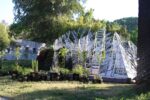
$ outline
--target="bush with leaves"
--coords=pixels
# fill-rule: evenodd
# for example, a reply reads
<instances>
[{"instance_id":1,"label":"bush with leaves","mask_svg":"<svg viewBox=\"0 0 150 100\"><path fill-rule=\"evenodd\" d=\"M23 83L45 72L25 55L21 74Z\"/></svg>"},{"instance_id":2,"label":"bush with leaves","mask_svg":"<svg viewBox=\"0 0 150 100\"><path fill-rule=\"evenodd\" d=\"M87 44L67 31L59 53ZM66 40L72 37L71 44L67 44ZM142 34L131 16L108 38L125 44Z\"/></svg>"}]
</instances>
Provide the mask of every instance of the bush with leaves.
<instances>
[{"instance_id":1,"label":"bush with leaves","mask_svg":"<svg viewBox=\"0 0 150 100\"><path fill-rule=\"evenodd\" d=\"M9 44L10 41L9 38L7 27L1 23L0 24L0 51L4 50Z\"/></svg>"},{"instance_id":2,"label":"bush with leaves","mask_svg":"<svg viewBox=\"0 0 150 100\"><path fill-rule=\"evenodd\" d=\"M32 71L33 73L33 69L32 68L28 68L20 66L19 67L18 72L22 75L27 75L31 73Z\"/></svg>"},{"instance_id":3,"label":"bush with leaves","mask_svg":"<svg viewBox=\"0 0 150 100\"><path fill-rule=\"evenodd\" d=\"M66 68L61 68L60 67L59 72L66 75L70 73L70 70Z\"/></svg>"},{"instance_id":4,"label":"bush with leaves","mask_svg":"<svg viewBox=\"0 0 150 100\"><path fill-rule=\"evenodd\" d=\"M61 69L57 66L58 67L53 67L50 69L50 73L51 72L59 73L59 69Z\"/></svg>"},{"instance_id":5,"label":"bush with leaves","mask_svg":"<svg viewBox=\"0 0 150 100\"><path fill-rule=\"evenodd\" d=\"M58 58L59 64L59 66L65 67L66 63L65 65L66 60L66 56L68 52L68 49L64 47L58 50L60 51L58 52L59 54Z\"/></svg>"},{"instance_id":6,"label":"bush with leaves","mask_svg":"<svg viewBox=\"0 0 150 100\"><path fill-rule=\"evenodd\" d=\"M35 71L33 72L38 72L38 61L36 60L32 60L32 69Z\"/></svg>"},{"instance_id":7,"label":"bush with leaves","mask_svg":"<svg viewBox=\"0 0 150 100\"><path fill-rule=\"evenodd\" d=\"M84 74L84 69L82 65L77 64L73 69L72 72L76 74L79 74L80 76Z\"/></svg>"}]
</instances>

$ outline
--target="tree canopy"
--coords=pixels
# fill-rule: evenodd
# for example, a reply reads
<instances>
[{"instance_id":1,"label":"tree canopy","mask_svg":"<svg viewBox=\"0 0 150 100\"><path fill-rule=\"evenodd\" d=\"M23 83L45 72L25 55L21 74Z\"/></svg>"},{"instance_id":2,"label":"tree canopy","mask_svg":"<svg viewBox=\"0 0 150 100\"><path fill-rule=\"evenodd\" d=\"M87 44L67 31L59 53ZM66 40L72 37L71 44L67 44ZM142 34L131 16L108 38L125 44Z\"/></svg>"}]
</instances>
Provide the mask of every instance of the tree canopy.
<instances>
[{"instance_id":1,"label":"tree canopy","mask_svg":"<svg viewBox=\"0 0 150 100\"><path fill-rule=\"evenodd\" d=\"M138 18L136 17L126 17L128 18L124 18L113 21L117 23L118 23L118 24L126 27L129 32L131 32L136 29L137 29L138 25Z\"/></svg>"},{"instance_id":2,"label":"tree canopy","mask_svg":"<svg viewBox=\"0 0 150 100\"><path fill-rule=\"evenodd\" d=\"M15 5L14 9L15 11L15 23L12 24L10 28L13 35L20 35L24 38L26 38L42 42L51 43L57 38L63 34L70 30L85 29L90 29L94 31L95 31L103 27L105 27L106 23L107 22L103 21L95 20L93 16L93 11L91 8L89 11L85 12L82 3L86 1L87 0L31 0L13 0L13 1Z\"/></svg>"},{"instance_id":3,"label":"tree canopy","mask_svg":"<svg viewBox=\"0 0 150 100\"><path fill-rule=\"evenodd\" d=\"M7 27L1 23L0 24L0 51L1 51L7 47L9 43L9 38L8 34Z\"/></svg>"},{"instance_id":4,"label":"tree canopy","mask_svg":"<svg viewBox=\"0 0 150 100\"><path fill-rule=\"evenodd\" d=\"M57 37L65 31L68 24L66 24L70 22L74 19L74 15L79 15L83 13L83 8L80 2L82 1L80 0L13 0L13 2L15 5L14 9L15 11L15 22L17 22L13 24L11 28L13 31L13 28L16 33L17 31L20 33L23 32L27 36L37 40L42 41L44 37L44 42L49 41L51 42ZM19 31L17 30L21 30Z\"/></svg>"},{"instance_id":5,"label":"tree canopy","mask_svg":"<svg viewBox=\"0 0 150 100\"><path fill-rule=\"evenodd\" d=\"M49 43L52 44L56 38L57 38L68 31L73 30L79 30L77 29L87 30L91 29L92 31L96 31L105 27L108 32L118 32L123 38L132 40L136 45L137 38L137 34L135 30L133 30L136 24L136 19L132 18L125 18L117 20L113 22L107 22L103 20L98 20L94 19L93 12L95 11L92 9L87 10L89 11L85 11L83 5L82 5L85 0L12 0L15 5L14 9L15 13L15 22L11 25L10 29L11 31L11 35L15 35L20 37L29 39L41 42ZM129 29L132 25L133 27L131 30ZM130 35L129 33L131 33L131 37Z\"/></svg>"},{"instance_id":6,"label":"tree canopy","mask_svg":"<svg viewBox=\"0 0 150 100\"><path fill-rule=\"evenodd\" d=\"M126 27L127 30L131 41L135 44L137 44L138 32L138 18L136 17L126 17L128 18L124 18L116 20L114 22L124 27Z\"/></svg>"}]
</instances>

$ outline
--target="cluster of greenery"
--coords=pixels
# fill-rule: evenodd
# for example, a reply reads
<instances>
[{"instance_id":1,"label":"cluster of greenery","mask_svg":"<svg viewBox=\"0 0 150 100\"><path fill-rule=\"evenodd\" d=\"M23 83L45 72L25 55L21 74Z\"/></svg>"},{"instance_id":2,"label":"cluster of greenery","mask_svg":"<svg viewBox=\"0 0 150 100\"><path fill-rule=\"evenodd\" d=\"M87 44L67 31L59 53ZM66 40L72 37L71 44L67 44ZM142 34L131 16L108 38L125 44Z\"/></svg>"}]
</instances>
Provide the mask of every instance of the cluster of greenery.
<instances>
[{"instance_id":1,"label":"cluster of greenery","mask_svg":"<svg viewBox=\"0 0 150 100\"><path fill-rule=\"evenodd\" d=\"M56 0L58 1L53 0L49 1L49 0L44 1L42 0L28 0L24 1L16 0L12 0L15 5L14 9L15 13L15 20L14 22L10 27L9 33L10 37L13 36L20 38L28 39L43 42L50 44L52 44L56 38L57 38L63 34L71 30L75 30L82 29L86 30L87 29L91 29L92 31L96 31L103 28L106 28L107 32L117 32L123 37L126 39L130 39L132 41L136 44L137 40L137 18L125 18L117 20L113 22L109 22L102 20L98 20L94 19L93 14L94 9L91 9L87 11L85 11L83 6L85 2L85 0ZM6 48L9 43L8 28L4 27L6 26L2 24L0 24L0 51L5 48Z\"/></svg>"},{"instance_id":2,"label":"cluster of greenery","mask_svg":"<svg viewBox=\"0 0 150 100\"><path fill-rule=\"evenodd\" d=\"M18 35L24 38L26 38L38 41L47 43L51 43L57 38L69 30L73 30L81 28L83 29L87 29L91 28L93 30L97 30L105 26L105 21L103 21L95 20L93 17L93 11L91 8L89 11L85 12L83 7L82 4L85 0L50 0L31 0L22 1L18 0L13 0L13 2L15 5L15 21L11 26L11 35Z\"/></svg>"},{"instance_id":3,"label":"cluster of greenery","mask_svg":"<svg viewBox=\"0 0 150 100\"><path fill-rule=\"evenodd\" d=\"M126 28L131 41L135 44L137 44L138 30L138 18L136 17L127 17L129 18L124 18L116 20L114 22Z\"/></svg>"},{"instance_id":4,"label":"cluster of greenery","mask_svg":"<svg viewBox=\"0 0 150 100\"><path fill-rule=\"evenodd\" d=\"M8 30L6 26L4 24L0 23L0 51L1 51L6 48L9 44L10 40L9 39Z\"/></svg>"},{"instance_id":5,"label":"cluster of greenery","mask_svg":"<svg viewBox=\"0 0 150 100\"><path fill-rule=\"evenodd\" d=\"M33 62L26 60L18 60L16 64L16 60L11 60L13 61L6 61L0 62L1 67L0 72L3 73L8 74L8 72L17 71L22 74L25 75L25 74L29 74L31 72L36 71L35 68L36 65L32 63L36 62L35 61L31 61Z\"/></svg>"},{"instance_id":6,"label":"cluster of greenery","mask_svg":"<svg viewBox=\"0 0 150 100\"><path fill-rule=\"evenodd\" d=\"M133 30L137 29L138 25L138 18L136 17L126 17L128 18L124 18L113 21L121 25L126 27L128 31L128 32L132 32Z\"/></svg>"},{"instance_id":7,"label":"cluster of greenery","mask_svg":"<svg viewBox=\"0 0 150 100\"><path fill-rule=\"evenodd\" d=\"M69 68L61 67L57 66L59 67L53 67L51 70L52 72L61 73L65 75L70 74L78 74L80 76L84 75L87 76L89 75L89 70L85 68L81 65L77 64L77 66L76 64L72 70L67 69Z\"/></svg>"}]
</instances>

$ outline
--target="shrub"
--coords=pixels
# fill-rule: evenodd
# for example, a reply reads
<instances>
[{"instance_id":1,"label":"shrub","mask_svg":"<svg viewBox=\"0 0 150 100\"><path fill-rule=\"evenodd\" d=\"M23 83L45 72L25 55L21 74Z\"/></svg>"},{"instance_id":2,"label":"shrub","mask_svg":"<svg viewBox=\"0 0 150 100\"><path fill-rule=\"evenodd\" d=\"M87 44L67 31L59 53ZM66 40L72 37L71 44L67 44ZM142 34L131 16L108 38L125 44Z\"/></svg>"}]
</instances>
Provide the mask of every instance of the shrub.
<instances>
[{"instance_id":1,"label":"shrub","mask_svg":"<svg viewBox=\"0 0 150 100\"><path fill-rule=\"evenodd\" d=\"M5 73L9 73L8 72L16 70L16 66L14 65L9 66L5 65L4 64L0 70Z\"/></svg>"},{"instance_id":2,"label":"shrub","mask_svg":"<svg viewBox=\"0 0 150 100\"><path fill-rule=\"evenodd\" d=\"M77 64L73 69L72 72L76 74L83 75L84 73L84 69L82 65Z\"/></svg>"},{"instance_id":3,"label":"shrub","mask_svg":"<svg viewBox=\"0 0 150 100\"><path fill-rule=\"evenodd\" d=\"M66 75L67 73L68 75L70 71L68 70L70 69L65 68L59 68L59 72Z\"/></svg>"},{"instance_id":4,"label":"shrub","mask_svg":"<svg viewBox=\"0 0 150 100\"><path fill-rule=\"evenodd\" d=\"M52 67L50 70L50 72L54 72L59 73L59 67Z\"/></svg>"},{"instance_id":5,"label":"shrub","mask_svg":"<svg viewBox=\"0 0 150 100\"><path fill-rule=\"evenodd\" d=\"M102 83L102 81L103 81L101 76L97 75L94 75L93 83Z\"/></svg>"},{"instance_id":6,"label":"shrub","mask_svg":"<svg viewBox=\"0 0 150 100\"><path fill-rule=\"evenodd\" d=\"M32 61L28 60L18 60L18 65L20 66L27 67L32 66ZM10 67L16 65L16 61L14 60L4 60L2 63L3 66L9 66Z\"/></svg>"},{"instance_id":7,"label":"shrub","mask_svg":"<svg viewBox=\"0 0 150 100\"><path fill-rule=\"evenodd\" d=\"M38 61L34 60L32 60L32 69L35 71L33 72L38 72Z\"/></svg>"},{"instance_id":8,"label":"shrub","mask_svg":"<svg viewBox=\"0 0 150 100\"><path fill-rule=\"evenodd\" d=\"M22 67L20 66L18 70L18 72L22 75L27 75L32 72L33 72L33 69L29 68Z\"/></svg>"},{"instance_id":9,"label":"shrub","mask_svg":"<svg viewBox=\"0 0 150 100\"><path fill-rule=\"evenodd\" d=\"M84 68L83 72L84 76L88 77L90 73L88 69Z\"/></svg>"}]
</instances>

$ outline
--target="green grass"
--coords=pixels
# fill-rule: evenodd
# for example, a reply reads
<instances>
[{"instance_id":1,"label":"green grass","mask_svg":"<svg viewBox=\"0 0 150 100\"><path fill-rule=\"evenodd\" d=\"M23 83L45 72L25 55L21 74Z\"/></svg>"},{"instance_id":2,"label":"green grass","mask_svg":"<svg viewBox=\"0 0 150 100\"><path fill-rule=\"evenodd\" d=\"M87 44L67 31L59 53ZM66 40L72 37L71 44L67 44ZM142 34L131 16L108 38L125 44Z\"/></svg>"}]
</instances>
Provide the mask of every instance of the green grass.
<instances>
[{"instance_id":1,"label":"green grass","mask_svg":"<svg viewBox=\"0 0 150 100\"><path fill-rule=\"evenodd\" d=\"M9 97L15 100L101 100L105 99L110 100L147 100L149 97L150 99L150 93L145 94L137 95L133 88L134 86L135 85L125 84L103 84L85 84L78 82L70 82L66 81L58 82L45 81L37 82L19 82L10 80L9 77L0 77L0 96Z\"/></svg>"}]
</instances>

